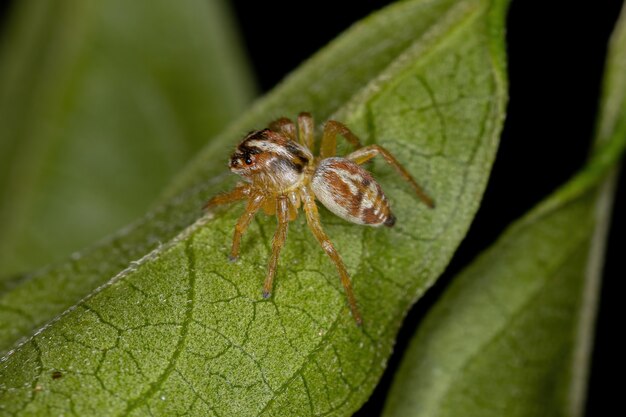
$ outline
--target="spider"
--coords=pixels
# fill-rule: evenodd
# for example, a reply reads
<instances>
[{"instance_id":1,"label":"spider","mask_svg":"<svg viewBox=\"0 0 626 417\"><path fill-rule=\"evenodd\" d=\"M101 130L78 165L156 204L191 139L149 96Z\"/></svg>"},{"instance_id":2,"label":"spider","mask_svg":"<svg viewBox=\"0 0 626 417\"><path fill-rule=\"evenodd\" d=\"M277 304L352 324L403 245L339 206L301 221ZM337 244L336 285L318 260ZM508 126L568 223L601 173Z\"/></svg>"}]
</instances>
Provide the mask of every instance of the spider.
<instances>
[{"instance_id":1,"label":"spider","mask_svg":"<svg viewBox=\"0 0 626 417\"><path fill-rule=\"evenodd\" d=\"M302 112L297 119L297 124L286 118L281 118L271 123L268 128L250 132L238 145L229 162L229 169L242 177L245 182L238 183L232 191L215 196L204 205L205 209L242 200L247 200L245 211L236 224L229 260L235 262L239 255L241 239L256 213L261 209L268 215L277 215L278 225L272 243L272 249L262 294L264 298L270 297L281 249L285 242L289 223L297 217L298 209L303 206L308 226L316 239L337 268L354 320L360 325L362 320L352 288L350 278L342 259L322 227L316 203L316 198L334 214L350 222L363 225L392 227L396 221L383 190L370 173L359 166L378 155L383 157L413 189L419 199L429 207L434 207L434 202L421 188L408 172L389 151L378 145L362 146L358 138L342 123L332 120L327 121L324 126L318 157L314 157L311 150L314 144L314 122L311 114ZM344 157L336 157L336 139L339 134L357 149Z\"/></svg>"}]
</instances>

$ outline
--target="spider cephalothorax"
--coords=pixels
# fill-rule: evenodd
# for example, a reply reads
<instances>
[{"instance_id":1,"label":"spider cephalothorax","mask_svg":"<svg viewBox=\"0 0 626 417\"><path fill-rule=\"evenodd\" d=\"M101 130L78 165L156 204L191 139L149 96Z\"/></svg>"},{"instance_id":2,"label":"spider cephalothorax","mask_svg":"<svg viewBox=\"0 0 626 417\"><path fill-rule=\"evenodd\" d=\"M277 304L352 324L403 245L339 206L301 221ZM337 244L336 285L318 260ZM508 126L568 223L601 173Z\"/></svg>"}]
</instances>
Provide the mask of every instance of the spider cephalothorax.
<instances>
[{"instance_id":1,"label":"spider cephalothorax","mask_svg":"<svg viewBox=\"0 0 626 417\"><path fill-rule=\"evenodd\" d=\"M300 113L297 124L286 118L279 119L272 123L269 128L249 133L237 147L229 163L231 171L241 176L246 182L237 185L233 191L216 196L206 204L206 208L242 200L248 200L245 211L236 224L230 257L233 261L237 259L242 235L259 209L278 218L278 228L272 241L272 251L262 294L267 298L270 294L280 252L286 238L288 222L296 218L299 207L303 206L309 227L320 244L337 268L355 320L360 324L361 319L352 290L350 279L342 259L323 230L320 222L315 199L317 199L334 214L353 223L374 226L394 226L396 219L390 209L386 196L372 175L359 165L380 154L413 188L419 198L430 207L434 206L433 202L421 189L412 177L387 150L378 145L362 147L357 137L344 125L335 121L327 121L324 127L319 157L315 158L311 151L314 142L312 117L307 113ZM343 136L358 149L344 157L335 157L337 135Z\"/></svg>"},{"instance_id":2,"label":"spider cephalothorax","mask_svg":"<svg viewBox=\"0 0 626 417\"><path fill-rule=\"evenodd\" d=\"M306 169L313 160L313 156L307 148L277 132L267 129L250 132L237 147L236 151L233 155L229 164L231 171L241 176L247 181L258 186L267 188L277 192L282 192L290 189L302 182Z\"/></svg>"}]
</instances>

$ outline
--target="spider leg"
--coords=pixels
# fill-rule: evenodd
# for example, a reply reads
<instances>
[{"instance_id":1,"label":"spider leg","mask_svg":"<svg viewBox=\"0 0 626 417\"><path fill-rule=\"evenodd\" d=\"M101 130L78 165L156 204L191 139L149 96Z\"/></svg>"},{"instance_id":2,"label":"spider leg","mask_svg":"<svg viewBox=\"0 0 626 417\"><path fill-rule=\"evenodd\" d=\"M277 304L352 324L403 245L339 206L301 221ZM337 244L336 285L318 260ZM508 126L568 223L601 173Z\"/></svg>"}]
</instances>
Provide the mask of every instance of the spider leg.
<instances>
[{"instance_id":1,"label":"spider leg","mask_svg":"<svg viewBox=\"0 0 626 417\"><path fill-rule=\"evenodd\" d=\"M300 144L304 145L310 150L312 150L314 145L314 122L311 113L303 112L298 115L297 123L298 121L298 136Z\"/></svg>"},{"instance_id":2,"label":"spider leg","mask_svg":"<svg viewBox=\"0 0 626 417\"><path fill-rule=\"evenodd\" d=\"M350 278L343 262L339 254L330 240L324 231L321 224L317 207L315 203L313 194L308 190L303 191L304 208L308 225L314 236L335 265L339 273L341 281L347 296L350 309L355 320L358 325L362 324L362 319L358 309L355 297L353 291Z\"/></svg>"},{"instance_id":3,"label":"spider leg","mask_svg":"<svg viewBox=\"0 0 626 417\"><path fill-rule=\"evenodd\" d=\"M234 202L242 200L248 198L250 191L249 186L243 184L239 184L231 191L226 193L222 193L215 196L205 203L203 207L205 210L218 205L228 204Z\"/></svg>"},{"instance_id":4,"label":"spider leg","mask_svg":"<svg viewBox=\"0 0 626 417\"><path fill-rule=\"evenodd\" d=\"M251 221L256 213L260 208L264 200L264 196L261 194L257 194L250 197L246 206L244 214L239 218L236 224L231 252L229 259L232 262L236 261L238 257L240 244L242 236L245 232Z\"/></svg>"},{"instance_id":5,"label":"spider leg","mask_svg":"<svg viewBox=\"0 0 626 417\"><path fill-rule=\"evenodd\" d=\"M288 118L282 117L270 123L269 128L271 130L282 134L294 141L297 141L296 134L296 127L294 123Z\"/></svg>"},{"instance_id":6,"label":"spider leg","mask_svg":"<svg viewBox=\"0 0 626 417\"><path fill-rule=\"evenodd\" d=\"M325 123L320 149L320 158L323 159L337 155L336 154L336 139L337 135L341 135L356 148L360 148L361 144L359 138L351 132L348 127L341 123L333 120L330 120Z\"/></svg>"},{"instance_id":7,"label":"spider leg","mask_svg":"<svg viewBox=\"0 0 626 417\"><path fill-rule=\"evenodd\" d=\"M276 211L278 222L278 226L272 241L272 250L267 273L263 289L263 298L269 298L271 294L273 284L273 280L275 275L278 263L280 252L285 242L288 228L289 208L288 197L283 195L277 198L276 207Z\"/></svg>"},{"instance_id":8,"label":"spider leg","mask_svg":"<svg viewBox=\"0 0 626 417\"><path fill-rule=\"evenodd\" d=\"M391 153L384 148L378 145L369 145L355 151L346 156L346 158L358 164L362 164L368 161L378 155L380 155L409 183L414 190L416 194L428 207L433 208L435 205L433 199L424 192L421 187L410 174L395 158Z\"/></svg>"}]
</instances>

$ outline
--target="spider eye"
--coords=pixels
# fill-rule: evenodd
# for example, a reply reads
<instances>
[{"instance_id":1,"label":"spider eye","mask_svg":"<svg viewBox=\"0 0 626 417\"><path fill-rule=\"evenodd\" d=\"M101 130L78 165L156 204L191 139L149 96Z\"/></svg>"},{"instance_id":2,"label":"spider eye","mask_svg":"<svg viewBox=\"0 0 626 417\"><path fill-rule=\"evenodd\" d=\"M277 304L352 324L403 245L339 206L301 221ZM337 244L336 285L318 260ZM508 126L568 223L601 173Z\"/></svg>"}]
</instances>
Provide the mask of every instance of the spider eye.
<instances>
[{"instance_id":1,"label":"spider eye","mask_svg":"<svg viewBox=\"0 0 626 417\"><path fill-rule=\"evenodd\" d=\"M252 159L250 157L246 157L244 161L246 165L251 165L252 163Z\"/></svg>"}]
</instances>

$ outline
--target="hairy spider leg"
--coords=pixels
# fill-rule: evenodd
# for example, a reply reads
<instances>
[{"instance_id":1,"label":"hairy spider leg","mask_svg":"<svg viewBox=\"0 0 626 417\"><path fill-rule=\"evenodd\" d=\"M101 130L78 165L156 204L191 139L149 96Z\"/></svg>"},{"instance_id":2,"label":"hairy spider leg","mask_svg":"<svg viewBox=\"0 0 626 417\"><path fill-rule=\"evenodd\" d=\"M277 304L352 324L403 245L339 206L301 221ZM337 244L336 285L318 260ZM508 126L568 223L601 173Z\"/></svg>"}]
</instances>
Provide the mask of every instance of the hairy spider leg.
<instances>
[{"instance_id":1,"label":"hairy spider leg","mask_svg":"<svg viewBox=\"0 0 626 417\"><path fill-rule=\"evenodd\" d=\"M295 141L297 140L296 135L296 127L294 123L289 119L285 117L280 118L270 123L269 128L271 130L282 134L287 137L291 140Z\"/></svg>"},{"instance_id":2,"label":"hairy spider leg","mask_svg":"<svg viewBox=\"0 0 626 417\"><path fill-rule=\"evenodd\" d=\"M313 234L323 249L335 265L339 273L342 284L346 293L350 309L355 320L358 325L362 325L362 319L358 309L355 297L353 291L350 278L342 259L329 238L324 231L321 224L317 206L315 202L315 197L312 191L305 187L302 194L304 208L308 225Z\"/></svg>"},{"instance_id":3,"label":"hairy spider leg","mask_svg":"<svg viewBox=\"0 0 626 417\"><path fill-rule=\"evenodd\" d=\"M411 185L419 199L429 207L433 209L435 205L433 199L425 193L421 187L410 174L395 158L391 153L384 148L378 145L369 145L355 151L346 156L346 159L350 160L360 165L368 161L378 155L380 155Z\"/></svg>"},{"instance_id":4,"label":"hairy spider leg","mask_svg":"<svg viewBox=\"0 0 626 417\"><path fill-rule=\"evenodd\" d=\"M236 261L238 257L241 240L242 237L256 213L259 210L263 203L265 198L262 194L251 195L248 201L245 210L236 223L231 252L229 259L232 262Z\"/></svg>"},{"instance_id":5,"label":"hairy spider leg","mask_svg":"<svg viewBox=\"0 0 626 417\"><path fill-rule=\"evenodd\" d=\"M360 148L362 146L358 137L354 134L351 131L348 127L341 123L333 120L330 120L325 123L320 148L320 159L324 159L330 157L336 156L336 139L337 135L341 135L356 148Z\"/></svg>"},{"instance_id":6,"label":"hairy spider leg","mask_svg":"<svg viewBox=\"0 0 626 417\"><path fill-rule=\"evenodd\" d=\"M299 142L306 147L311 151L313 151L314 141L314 122L310 113L303 112L298 115L297 124L298 122L298 134Z\"/></svg>"},{"instance_id":7,"label":"hairy spider leg","mask_svg":"<svg viewBox=\"0 0 626 417\"><path fill-rule=\"evenodd\" d=\"M248 198L250 192L250 188L248 185L238 184L234 189L229 192L225 193L219 194L209 200L202 208L206 210L214 206L232 203Z\"/></svg>"},{"instance_id":8,"label":"hairy spider leg","mask_svg":"<svg viewBox=\"0 0 626 417\"><path fill-rule=\"evenodd\" d=\"M263 298L269 298L271 294L273 284L273 280L275 275L278 263L280 252L285 242L288 230L289 212L289 203L287 195L282 195L277 197L276 206L276 212L278 225L272 241L272 250L266 278L264 283L263 292Z\"/></svg>"}]
</instances>

